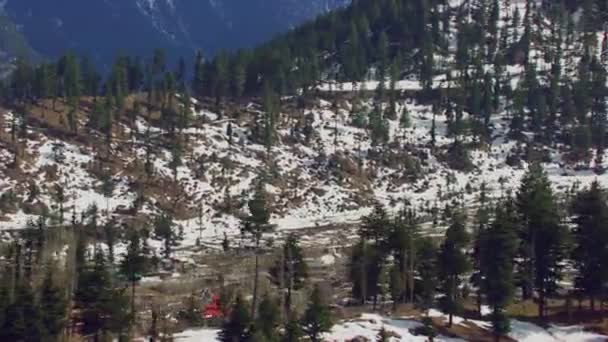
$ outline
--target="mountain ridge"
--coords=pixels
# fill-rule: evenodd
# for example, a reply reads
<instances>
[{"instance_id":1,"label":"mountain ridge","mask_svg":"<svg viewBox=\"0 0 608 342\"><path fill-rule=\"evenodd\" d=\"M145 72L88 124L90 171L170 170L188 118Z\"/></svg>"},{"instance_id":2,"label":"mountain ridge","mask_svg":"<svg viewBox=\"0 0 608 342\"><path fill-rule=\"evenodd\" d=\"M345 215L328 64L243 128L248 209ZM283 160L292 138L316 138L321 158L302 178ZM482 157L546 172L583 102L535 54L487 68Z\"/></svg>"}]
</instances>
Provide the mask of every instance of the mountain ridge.
<instances>
[{"instance_id":1,"label":"mountain ridge","mask_svg":"<svg viewBox=\"0 0 608 342\"><path fill-rule=\"evenodd\" d=\"M35 51L48 58L55 58L70 48L79 54L88 55L100 65L108 66L118 51L131 55L146 55L156 48L162 48L169 51L168 57L174 61L179 57L192 58L198 49L209 55L223 49L234 49L250 47L321 13L347 4L350 0L315 0L306 3L280 0L266 1L256 0L243 3L229 0L202 1L186 0L178 2L170 1L130 0L126 1L102 0L84 2L71 0L62 0L51 3L39 3L34 0L13 1L7 0L2 3L2 12L13 22Z\"/></svg>"}]
</instances>

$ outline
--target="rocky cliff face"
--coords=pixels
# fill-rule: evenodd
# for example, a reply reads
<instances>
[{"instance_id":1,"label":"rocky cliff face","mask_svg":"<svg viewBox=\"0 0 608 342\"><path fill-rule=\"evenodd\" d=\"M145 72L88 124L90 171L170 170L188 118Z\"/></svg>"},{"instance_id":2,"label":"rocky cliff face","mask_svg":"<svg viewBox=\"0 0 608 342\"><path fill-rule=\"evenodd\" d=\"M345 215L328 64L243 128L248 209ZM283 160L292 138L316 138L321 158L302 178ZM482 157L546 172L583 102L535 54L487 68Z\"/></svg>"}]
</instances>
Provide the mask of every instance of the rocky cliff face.
<instances>
[{"instance_id":1,"label":"rocky cliff face","mask_svg":"<svg viewBox=\"0 0 608 342\"><path fill-rule=\"evenodd\" d=\"M318 14L345 4L351 0L134 0L60 0L50 1L28 0L4 0L0 5L5 16L11 20L27 40L30 46L41 55L53 57L62 54L67 48L87 54L101 64L108 64L116 53L121 50L128 54L143 55L158 47L167 49L170 57L193 55L198 48L209 54L224 48L231 49L253 45Z\"/></svg>"}]
</instances>

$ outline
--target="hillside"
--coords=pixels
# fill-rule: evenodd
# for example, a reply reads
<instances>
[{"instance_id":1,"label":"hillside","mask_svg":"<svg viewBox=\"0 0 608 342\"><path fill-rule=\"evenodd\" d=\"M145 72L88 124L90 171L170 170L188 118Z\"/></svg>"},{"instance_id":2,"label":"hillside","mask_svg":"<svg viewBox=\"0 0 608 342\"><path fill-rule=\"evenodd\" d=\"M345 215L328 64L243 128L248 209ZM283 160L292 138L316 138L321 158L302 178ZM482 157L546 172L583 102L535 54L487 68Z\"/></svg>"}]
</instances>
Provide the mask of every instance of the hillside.
<instances>
[{"instance_id":1,"label":"hillside","mask_svg":"<svg viewBox=\"0 0 608 342\"><path fill-rule=\"evenodd\" d=\"M485 341L600 341L608 334L608 323L603 305L608 297L608 177L606 173L608 33L603 31L602 1L462 0L362 0L297 27L257 47L206 59L199 55L190 71L182 64L173 67L168 53L156 49L150 59L120 55L103 78L88 61L70 53L52 62L31 65L19 58L14 73L0 88L0 232L6 288L32 302L31 288L48 290L52 272L67 285L67 315L82 335L174 337L206 340L271 341L304 332L291 340L394 340ZM20 307L14 294L6 308ZM173 2L147 2L153 9Z\"/></svg>"},{"instance_id":2,"label":"hillside","mask_svg":"<svg viewBox=\"0 0 608 342\"><path fill-rule=\"evenodd\" d=\"M136 207L146 213L179 206L179 222L192 232L200 203L208 220L207 234L221 235L225 229L235 234L238 230L237 219L248 198L254 179L271 168L269 190L273 195L273 220L282 230L357 221L377 201L396 209L406 202L430 215L454 200L463 203L474 202L482 183L494 198L509 190L514 191L529 162L541 160L558 192L585 185L596 179L604 183L604 161L594 157L595 150L579 155L575 140L568 140L585 122L562 123L550 137L540 137L535 123L517 115L517 90L526 91L530 86L525 83L529 68L516 64L503 65L500 77L507 92L506 99L496 96L497 106L488 119L483 118L485 107L474 108L470 97L462 107L457 96L462 87L459 78L447 80L442 69L436 70L431 87L444 93L448 101L440 107L428 99L428 90L415 74L406 74L403 80L383 82L381 88L378 81L335 83L326 81L300 99L284 95L276 109L275 140L268 156L261 124L267 114L265 102L259 98L222 104L220 116L215 102L194 103L191 108L192 120L179 131L179 140L185 142L180 165L171 171L172 143L176 134L162 127L161 109L143 96L129 98L118 125L113 125L110 153L104 150L104 135L88 127L87 121L96 114L90 100L81 101L77 135L71 134L67 122L67 104L59 105L59 112L51 110L48 101L39 102L31 109L33 116L27 115L27 134L19 142L22 161L16 170L11 170L10 148L4 151L5 192L18 185L14 192L19 199L11 212L4 213L4 228L21 228L31 216L23 213L22 205L27 203L27 185L10 177L23 177L51 181L40 183L39 199L45 207L51 208L55 181L67 189L65 204L80 213L93 202L102 209L107 206L100 192L100 170L95 170L92 164L101 163L116 186L109 202L111 212L133 208L139 186L151 192ZM542 47L534 40L530 54L538 70L539 86L551 83L550 65L542 61ZM564 87L570 87L569 74L576 73L579 46L575 43L562 49L568 63L563 66ZM150 145L154 168L153 179L142 179L141 171L146 146ZM11 122L22 128L15 110L4 113L5 145L10 146ZM515 1L510 10L501 7L499 26L507 28L507 14L525 10L524 2ZM449 48L434 58L447 68L457 47L451 43ZM381 128L370 127L378 108L385 111ZM55 162L51 153L58 143L65 156ZM483 78L466 86L467 91L482 90ZM532 118L537 108L526 108L523 114ZM450 10L462 9L463 5L453 3ZM378 96L380 91L389 92L396 94ZM479 102L488 96L480 92ZM60 177L47 174L50 169ZM491 72L492 64L484 66ZM146 108L157 113L146 113Z\"/></svg>"}]
</instances>

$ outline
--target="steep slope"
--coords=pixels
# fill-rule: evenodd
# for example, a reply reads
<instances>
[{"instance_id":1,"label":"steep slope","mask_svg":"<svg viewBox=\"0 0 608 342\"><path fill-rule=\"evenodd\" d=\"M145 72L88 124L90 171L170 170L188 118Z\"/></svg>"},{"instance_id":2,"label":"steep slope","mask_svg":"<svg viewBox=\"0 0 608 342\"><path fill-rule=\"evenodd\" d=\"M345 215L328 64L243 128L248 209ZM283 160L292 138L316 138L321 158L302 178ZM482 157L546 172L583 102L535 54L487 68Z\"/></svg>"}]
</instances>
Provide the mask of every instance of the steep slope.
<instances>
[{"instance_id":1,"label":"steep slope","mask_svg":"<svg viewBox=\"0 0 608 342\"><path fill-rule=\"evenodd\" d=\"M49 2L42 2L35 0L4 0L3 12L17 25L33 48L45 56L56 57L71 48L82 54L88 54L100 63L108 64L119 50L131 55L145 55L155 48L166 48L173 59L179 56L191 57L198 48L209 54L223 48L231 49L251 46L322 12L345 4L347 0L283 1L233 1L229 0L217 1L186 0L182 1L156 0L102 0L86 1L64 0Z\"/></svg>"}]
</instances>

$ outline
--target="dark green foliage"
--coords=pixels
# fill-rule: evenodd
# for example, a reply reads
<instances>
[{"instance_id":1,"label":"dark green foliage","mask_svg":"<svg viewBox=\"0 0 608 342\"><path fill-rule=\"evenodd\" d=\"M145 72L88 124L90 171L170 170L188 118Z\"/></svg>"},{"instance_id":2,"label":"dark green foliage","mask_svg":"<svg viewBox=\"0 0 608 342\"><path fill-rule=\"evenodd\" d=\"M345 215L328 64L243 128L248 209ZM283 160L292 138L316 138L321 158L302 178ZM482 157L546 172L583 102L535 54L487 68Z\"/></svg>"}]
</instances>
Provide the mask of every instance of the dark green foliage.
<instances>
[{"instance_id":1,"label":"dark green foliage","mask_svg":"<svg viewBox=\"0 0 608 342\"><path fill-rule=\"evenodd\" d=\"M43 322L41 320L41 310L36 304L32 288L26 284L20 284L15 291L15 297L12 303L5 308L3 325L0 331L0 339L4 341L17 341L34 342L42 340L43 336L45 335Z\"/></svg>"},{"instance_id":2,"label":"dark green foliage","mask_svg":"<svg viewBox=\"0 0 608 342\"><path fill-rule=\"evenodd\" d=\"M418 243L417 254L417 258L419 261L417 265L417 272L420 278L420 290L418 291L419 295L418 301L423 309L428 309L432 307L434 303L436 290L438 283L437 274L438 270L437 259L437 249L433 242L430 238L422 238Z\"/></svg>"},{"instance_id":3,"label":"dark green foliage","mask_svg":"<svg viewBox=\"0 0 608 342\"><path fill-rule=\"evenodd\" d=\"M45 277L40 293L39 305L41 313L41 322L45 332L46 336L52 339L56 339L61 334L66 322L66 312L68 303L61 288L53 283L52 274L52 270L50 267Z\"/></svg>"},{"instance_id":4,"label":"dark green foliage","mask_svg":"<svg viewBox=\"0 0 608 342\"><path fill-rule=\"evenodd\" d=\"M287 239L283 247L281 256L276 260L275 264L270 270L273 282L280 287L287 289L287 294L285 302L285 306L288 313L291 308L291 297L292 291L300 289L304 284L304 282L308 276L308 267L304 259L303 252L298 241L297 236L290 234Z\"/></svg>"},{"instance_id":5,"label":"dark green foliage","mask_svg":"<svg viewBox=\"0 0 608 342\"><path fill-rule=\"evenodd\" d=\"M554 294L558 287L558 283L562 275L562 268L560 264L566 256L566 231L561 223L556 201L546 174L539 164L534 163L529 168L521 183L516 202L521 221L519 254L522 261L518 268L524 298L530 298L532 286L540 294L539 317L544 317L544 303L548 295Z\"/></svg>"},{"instance_id":6,"label":"dark green foliage","mask_svg":"<svg viewBox=\"0 0 608 342\"><path fill-rule=\"evenodd\" d=\"M575 280L576 287L582 290L591 300L591 308L595 309L595 299L602 294L608 281L608 208L603 190L597 181L591 183L591 187L582 191L577 195L572 208L576 225L574 232L576 244L572 256L577 272L577 276Z\"/></svg>"},{"instance_id":7,"label":"dark green foliage","mask_svg":"<svg viewBox=\"0 0 608 342\"><path fill-rule=\"evenodd\" d=\"M332 318L330 309L323 301L321 291L317 285L311 295L309 304L301 320L302 330L306 336L308 336L311 342L320 342L322 334L329 331L332 326Z\"/></svg>"},{"instance_id":8,"label":"dark green foliage","mask_svg":"<svg viewBox=\"0 0 608 342\"><path fill-rule=\"evenodd\" d=\"M169 258L171 255L174 247L176 247L181 239L181 237L174 224L173 219L169 214L164 213L157 216L154 220L153 224L154 230L154 234L155 238L163 241L163 254L165 258Z\"/></svg>"},{"instance_id":9,"label":"dark green foliage","mask_svg":"<svg viewBox=\"0 0 608 342\"><path fill-rule=\"evenodd\" d=\"M459 289L461 282L461 278L470 268L470 264L467 256L464 251L469 242L469 237L465 227L465 218L463 214L455 213L451 223L446 233L446 238L440 248L438 260L439 278L443 296L440 302L443 311L449 315L449 325L451 326L454 313L458 314L463 310L462 305L462 296Z\"/></svg>"},{"instance_id":10,"label":"dark green foliage","mask_svg":"<svg viewBox=\"0 0 608 342\"><path fill-rule=\"evenodd\" d=\"M297 316L293 312L288 314L287 322L285 324L283 335L281 338L281 342L295 342L299 341L303 333Z\"/></svg>"},{"instance_id":11,"label":"dark green foliage","mask_svg":"<svg viewBox=\"0 0 608 342\"><path fill-rule=\"evenodd\" d=\"M133 229L129 234L128 239L129 243L127 247L127 250L119 264L119 271L131 284L131 294L132 298L131 305L131 312L135 314L134 300L135 294L135 283L140 280L147 267L146 257L145 257L142 244L139 233Z\"/></svg>"},{"instance_id":12,"label":"dark green foliage","mask_svg":"<svg viewBox=\"0 0 608 342\"><path fill-rule=\"evenodd\" d=\"M228 318L224 323L221 330L218 335L220 341L225 342L236 342L247 341L250 335L250 331L251 319L249 315L247 306L239 294L233 305Z\"/></svg>"},{"instance_id":13,"label":"dark green foliage","mask_svg":"<svg viewBox=\"0 0 608 342\"><path fill-rule=\"evenodd\" d=\"M515 288L514 269L514 260L516 256L518 243L517 238L517 216L514 205L510 199L498 205L496 209L494 221L489 228L481 233L480 252L481 259L480 266L483 278L480 285L487 301L493 311L492 315L493 331L496 336L504 335L509 332L509 321L506 315L506 309L513 297Z\"/></svg>"},{"instance_id":14,"label":"dark green foliage","mask_svg":"<svg viewBox=\"0 0 608 342\"><path fill-rule=\"evenodd\" d=\"M391 228L391 222L385 208L381 204L376 203L373 210L368 216L363 217L361 227L360 225L359 234L362 239L369 240L379 245L386 242L385 241Z\"/></svg>"},{"instance_id":15,"label":"dark green foliage","mask_svg":"<svg viewBox=\"0 0 608 342\"><path fill-rule=\"evenodd\" d=\"M437 329L434 327L433 322L431 317L425 316L422 320L423 325L414 329L414 333L420 335L426 336L429 337L429 341L433 341L434 339L438 334Z\"/></svg>"},{"instance_id":16,"label":"dark green foliage","mask_svg":"<svg viewBox=\"0 0 608 342\"><path fill-rule=\"evenodd\" d=\"M82 310L82 315L83 331L88 334L97 334L110 332L123 333L126 329L130 321L128 310L128 299L125 295L123 289L115 289L112 284L104 256L101 251L97 251L94 261L84 266L78 276L78 284L76 293L74 298L77 306Z\"/></svg>"},{"instance_id":17,"label":"dark green foliage","mask_svg":"<svg viewBox=\"0 0 608 342\"><path fill-rule=\"evenodd\" d=\"M256 333L260 333L264 337L266 341L278 341L278 327L280 319L280 310L276 301L267 294L263 296L258 309L258 315L255 320L255 325Z\"/></svg>"},{"instance_id":18,"label":"dark green foliage","mask_svg":"<svg viewBox=\"0 0 608 342\"><path fill-rule=\"evenodd\" d=\"M381 250L377 245L361 240L354 248L351 258L350 271L350 277L353 287L352 289L353 297L358 299L363 303L370 298L376 299L380 292L380 286L379 282L385 257L385 251Z\"/></svg>"},{"instance_id":19,"label":"dark green foliage","mask_svg":"<svg viewBox=\"0 0 608 342\"><path fill-rule=\"evenodd\" d=\"M409 302L414 302L414 294L416 266L421 260L417 258L417 245L419 237L419 232L418 219L415 213L412 209L403 209L393 220L391 230L385 234L390 234L390 248L394 258L397 269L391 273L390 277L392 285L399 285L399 281L394 277L398 276L401 280L403 288L402 294L392 299L397 300L405 296Z\"/></svg>"},{"instance_id":20,"label":"dark green foliage","mask_svg":"<svg viewBox=\"0 0 608 342\"><path fill-rule=\"evenodd\" d=\"M388 142L389 138L388 123L384 113L378 105L370 113L368 123L372 141L373 146L384 144Z\"/></svg>"},{"instance_id":21,"label":"dark green foliage","mask_svg":"<svg viewBox=\"0 0 608 342\"><path fill-rule=\"evenodd\" d=\"M249 235L252 241L255 245L255 274L251 317L255 317L255 312L257 304L257 297L259 273L259 250L261 240L264 234L274 231L274 226L269 223L270 215L271 213L263 179L260 179L257 184L253 198L248 203L248 208L250 213L241 223L241 232L245 235Z\"/></svg>"}]
</instances>

